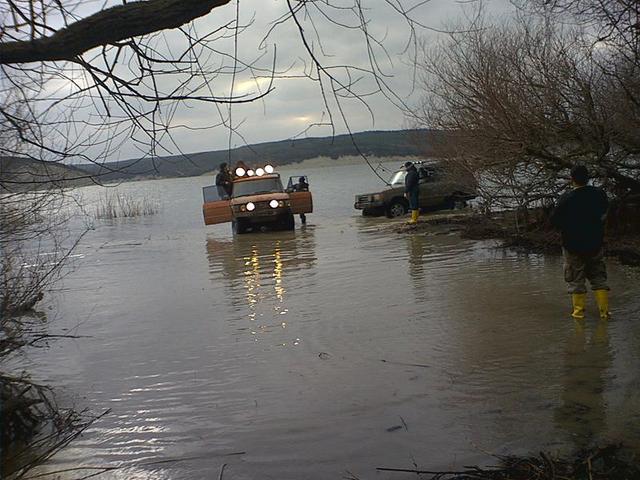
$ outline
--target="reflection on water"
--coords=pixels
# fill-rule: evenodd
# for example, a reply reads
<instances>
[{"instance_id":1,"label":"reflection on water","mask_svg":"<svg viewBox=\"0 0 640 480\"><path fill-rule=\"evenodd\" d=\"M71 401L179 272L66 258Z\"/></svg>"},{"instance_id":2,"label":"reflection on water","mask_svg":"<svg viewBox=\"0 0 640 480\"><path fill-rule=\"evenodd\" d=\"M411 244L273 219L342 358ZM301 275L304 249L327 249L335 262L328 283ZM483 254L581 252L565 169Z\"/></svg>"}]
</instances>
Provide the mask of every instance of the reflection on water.
<instances>
[{"instance_id":1,"label":"reflection on water","mask_svg":"<svg viewBox=\"0 0 640 480\"><path fill-rule=\"evenodd\" d=\"M242 235L225 241L209 235L206 241L206 250L210 268L211 283L217 284L222 276L230 303L244 314L249 322L250 334L256 335L278 327L283 329L287 327L287 315L290 309L287 297L287 282L290 275L297 274L304 288L312 286L315 273L312 268L316 264L314 231L313 227L306 227L297 232L264 233L260 235ZM297 344L300 339L295 339L292 343Z\"/></svg>"},{"instance_id":2,"label":"reflection on water","mask_svg":"<svg viewBox=\"0 0 640 480\"><path fill-rule=\"evenodd\" d=\"M601 440L603 433L607 431L606 420L606 402L604 396L607 385L607 374L613 363L613 353L609 345L608 322L599 321L594 329L588 341L584 322L575 322L575 329L573 334L567 342L564 357L564 367L562 377L562 386L561 403L555 411L555 420L559 426L570 434L578 448L585 448Z\"/></svg>"}]
</instances>

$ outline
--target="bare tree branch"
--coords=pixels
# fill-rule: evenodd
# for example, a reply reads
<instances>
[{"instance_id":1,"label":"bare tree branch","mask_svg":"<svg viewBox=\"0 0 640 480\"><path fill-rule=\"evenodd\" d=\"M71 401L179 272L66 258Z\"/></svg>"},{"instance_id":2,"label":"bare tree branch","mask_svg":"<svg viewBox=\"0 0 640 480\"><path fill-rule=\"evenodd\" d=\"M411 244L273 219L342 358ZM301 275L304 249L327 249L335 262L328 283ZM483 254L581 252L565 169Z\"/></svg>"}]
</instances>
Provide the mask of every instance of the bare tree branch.
<instances>
[{"instance_id":1,"label":"bare tree branch","mask_svg":"<svg viewBox=\"0 0 640 480\"><path fill-rule=\"evenodd\" d=\"M11 64L48 61L71 60L96 47L112 44L127 39L181 26L199 17L206 15L214 9L227 4L231 0L148 0L122 4L103 10L75 22L47 37L33 38L28 40L0 43L0 64Z\"/></svg>"}]
</instances>

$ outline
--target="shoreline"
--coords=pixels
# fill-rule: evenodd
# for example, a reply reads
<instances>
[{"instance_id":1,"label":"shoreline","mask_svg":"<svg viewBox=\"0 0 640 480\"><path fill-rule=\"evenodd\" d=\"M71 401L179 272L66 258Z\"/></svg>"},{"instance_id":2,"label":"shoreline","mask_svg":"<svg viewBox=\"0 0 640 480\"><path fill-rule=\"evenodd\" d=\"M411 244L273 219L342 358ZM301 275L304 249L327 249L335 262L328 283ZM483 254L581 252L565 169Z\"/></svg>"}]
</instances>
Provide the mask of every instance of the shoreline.
<instances>
[{"instance_id":1,"label":"shoreline","mask_svg":"<svg viewBox=\"0 0 640 480\"><path fill-rule=\"evenodd\" d=\"M420 234L424 233L438 235L456 233L463 239L476 240L495 240L500 242L499 248L509 248L525 252L558 256L562 255L560 234L547 228L526 228L519 232L513 230L513 222L514 212L509 211L493 214L489 217L468 209L457 211L431 212L421 215L417 225L410 225L403 219L402 223L394 222L381 228L393 231L398 234ZM624 266L640 267L640 234L629 233L622 235L608 235L604 240L605 257L617 259Z\"/></svg>"}]
</instances>

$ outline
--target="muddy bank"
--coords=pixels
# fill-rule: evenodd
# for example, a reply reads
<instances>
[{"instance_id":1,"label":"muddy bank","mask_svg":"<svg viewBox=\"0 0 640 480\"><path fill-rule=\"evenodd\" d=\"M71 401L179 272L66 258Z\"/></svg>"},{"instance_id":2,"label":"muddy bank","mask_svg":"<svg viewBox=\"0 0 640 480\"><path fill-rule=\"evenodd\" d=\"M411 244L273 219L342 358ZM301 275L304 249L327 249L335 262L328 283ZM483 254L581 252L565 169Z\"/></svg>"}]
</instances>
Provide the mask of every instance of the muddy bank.
<instances>
[{"instance_id":1,"label":"muddy bank","mask_svg":"<svg viewBox=\"0 0 640 480\"><path fill-rule=\"evenodd\" d=\"M506 212L496 213L489 216L480 214L471 210L426 213L421 216L417 225L408 225L405 220L395 222L387 228L401 234L411 234L416 233L438 235L457 233L464 239L483 240L494 239L500 241L502 247L518 249L528 252L561 255L561 238L558 232L553 230L543 214L539 212L532 212L527 219L517 218L515 212ZM623 265L640 266L640 234L630 229L618 233L615 228L609 228L606 240L606 256L618 259Z\"/></svg>"},{"instance_id":2,"label":"muddy bank","mask_svg":"<svg viewBox=\"0 0 640 480\"><path fill-rule=\"evenodd\" d=\"M485 468L475 467L467 467L462 471L427 471L429 470L378 467L377 471L417 474L429 474L439 479L458 480L542 480L554 479L575 480L606 480L613 479L628 480L640 478L640 466L635 455L619 445L609 445L604 447L596 447L580 451L569 457L560 457L550 453L541 452L535 456L524 457L514 456L496 456L497 465Z\"/></svg>"}]
</instances>

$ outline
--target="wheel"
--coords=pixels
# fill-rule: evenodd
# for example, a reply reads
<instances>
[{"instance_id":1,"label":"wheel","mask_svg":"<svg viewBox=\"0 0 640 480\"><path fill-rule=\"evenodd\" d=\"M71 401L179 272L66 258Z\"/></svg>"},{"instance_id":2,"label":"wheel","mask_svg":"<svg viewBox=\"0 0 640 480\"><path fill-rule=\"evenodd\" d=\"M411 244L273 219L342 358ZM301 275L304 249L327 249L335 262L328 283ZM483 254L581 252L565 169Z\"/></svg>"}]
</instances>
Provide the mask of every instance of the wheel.
<instances>
[{"instance_id":1,"label":"wheel","mask_svg":"<svg viewBox=\"0 0 640 480\"><path fill-rule=\"evenodd\" d=\"M389 205L386 210L387 217L392 218L403 216L407 213L408 209L408 205L406 201L402 199L393 199Z\"/></svg>"},{"instance_id":2,"label":"wheel","mask_svg":"<svg viewBox=\"0 0 640 480\"><path fill-rule=\"evenodd\" d=\"M235 234L242 234L246 233L247 229L247 223L244 219L240 218L236 219L232 219L232 232Z\"/></svg>"},{"instance_id":3,"label":"wheel","mask_svg":"<svg viewBox=\"0 0 640 480\"><path fill-rule=\"evenodd\" d=\"M450 196L445 199L444 203L444 207L447 209L453 210L462 208L466 207L467 203L464 196L461 192L455 192Z\"/></svg>"},{"instance_id":4,"label":"wheel","mask_svg":"<svg viewBox=\"0 0 640 480\"><path fill-rule=\"evenodd\" d=\"M286 216L282 222L282 228L285 230L290 231L295 229L295 222L294 215L290 214Z\"/></svg>"}]
</instances>

